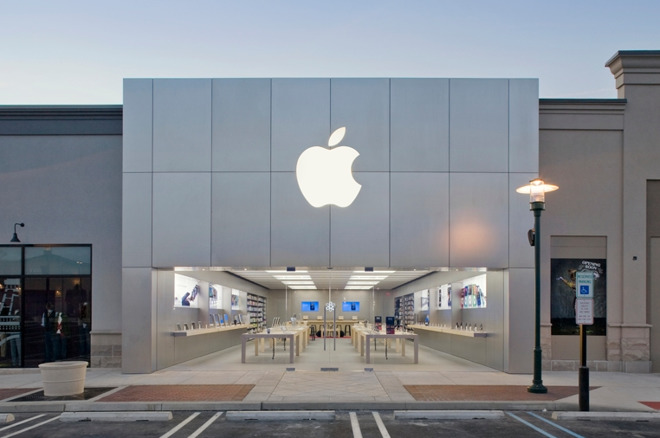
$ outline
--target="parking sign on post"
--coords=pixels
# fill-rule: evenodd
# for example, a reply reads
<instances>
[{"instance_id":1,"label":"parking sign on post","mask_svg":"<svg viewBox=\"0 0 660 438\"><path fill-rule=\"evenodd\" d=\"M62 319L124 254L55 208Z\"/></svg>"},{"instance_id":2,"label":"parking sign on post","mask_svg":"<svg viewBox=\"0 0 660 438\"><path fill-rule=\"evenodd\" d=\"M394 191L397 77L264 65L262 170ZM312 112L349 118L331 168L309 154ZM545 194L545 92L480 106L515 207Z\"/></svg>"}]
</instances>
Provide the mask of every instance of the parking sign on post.
<instances>
[{"instance_id":1,"label":"parking sign on post","mask_svg":"<svg viewBox=\"0 0 660 438\"><path fill-rule=\"evenodd\" d=\"M593 299L582 298L576 300L576 324L581 325L593 325Z\"/></svg>"},{"instance_id":2,"label":"parking sign on post","mask_svg":"<svg viewBox=\"0 0 660 438\"><path fill-rule=\"evenodd\" d=\"M581 271L576 273L576 298L589 298L593 299L593 293L594 277L592 271Z\"/></svg>"},{"instance_id":3,"label":"parking sign on post","mask_svg":"<svg viewBox=\"0 0 660 438\"><path fill-rule=\"evenodd\" d=\"M589 370L587 366L587 351L586 332L583 325L593 325L593 319L594 307L593 303L594 289L594 275L592 271L585 271L576 272L576 301L575 306L576 322L580 327L580 361L581 365L579 371L579 403L580 411L589 411Z\"/></svg>"}]
</instances>

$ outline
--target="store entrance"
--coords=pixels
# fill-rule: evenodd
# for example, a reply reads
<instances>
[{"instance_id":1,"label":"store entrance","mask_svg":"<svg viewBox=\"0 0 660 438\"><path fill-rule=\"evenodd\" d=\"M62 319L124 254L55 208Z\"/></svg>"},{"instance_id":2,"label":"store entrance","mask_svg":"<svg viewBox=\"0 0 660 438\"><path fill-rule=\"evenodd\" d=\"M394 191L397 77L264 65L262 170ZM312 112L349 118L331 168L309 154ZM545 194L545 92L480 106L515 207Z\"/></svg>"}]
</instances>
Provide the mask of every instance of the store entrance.
<instances>
[{"instance_id":1,"label":"store entrance","mask_svg":"<svg viewBox=\"0 0 660 438\"><path fill-rule=\"evenodd\" d=\"M40 363L62 360L80 360L89 361L90 352L89 339L91 316L91 279L87 277L56 277L26 277L23 298L23 367L37 367Z\"/></svg>"}]
</instances>

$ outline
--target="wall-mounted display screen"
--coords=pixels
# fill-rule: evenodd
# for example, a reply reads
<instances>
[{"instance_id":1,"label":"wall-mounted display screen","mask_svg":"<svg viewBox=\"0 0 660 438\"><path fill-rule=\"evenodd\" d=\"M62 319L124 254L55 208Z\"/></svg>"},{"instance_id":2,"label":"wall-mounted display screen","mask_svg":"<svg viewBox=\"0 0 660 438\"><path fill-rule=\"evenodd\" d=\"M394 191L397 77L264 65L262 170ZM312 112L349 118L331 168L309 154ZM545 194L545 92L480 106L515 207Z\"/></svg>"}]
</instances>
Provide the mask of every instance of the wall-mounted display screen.
<instances>
[{"instance_id":1,"label":"wall-mounted display screen","mask_svg":"<svg viewBox=\"0 0 660 438\"><path fill-rule=\"evenodd\" d=\"M304 312L317 312L319 309L319 302L317 301L303 301L301 304L301 311Z\"/></svg>"},{"instance_id":2,"label":"wall-mounted display screen","mask_svg":"<svg viewBox=\"0 0 660 438\"><path fill-rule=\"evenodd\" d=\"M359 312L360 310L360 302L348 301L342 303L342 311L345 312Z\"/></svg>"}]
</instances>

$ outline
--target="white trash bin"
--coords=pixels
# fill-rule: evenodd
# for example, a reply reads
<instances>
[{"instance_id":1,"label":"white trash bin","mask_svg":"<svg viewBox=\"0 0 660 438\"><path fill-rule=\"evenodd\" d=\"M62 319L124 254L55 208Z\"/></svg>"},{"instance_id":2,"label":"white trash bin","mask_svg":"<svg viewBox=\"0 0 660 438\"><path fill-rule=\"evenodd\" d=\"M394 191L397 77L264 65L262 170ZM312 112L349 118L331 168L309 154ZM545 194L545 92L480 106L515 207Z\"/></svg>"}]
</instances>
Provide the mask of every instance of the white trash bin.
<instances>
[{"instance_id":1,"label":"white trash bin","mask_svg":"<svg viewBox=\"0 0 660 438\"><path fill-rule=\"evenodd\" d=\"M58 396L75 395L83 393L88 362L84 361L63 361L61 362L51 362L39 364L39 366L42 378L45 396Z\"/></svg>"}]
</instances>

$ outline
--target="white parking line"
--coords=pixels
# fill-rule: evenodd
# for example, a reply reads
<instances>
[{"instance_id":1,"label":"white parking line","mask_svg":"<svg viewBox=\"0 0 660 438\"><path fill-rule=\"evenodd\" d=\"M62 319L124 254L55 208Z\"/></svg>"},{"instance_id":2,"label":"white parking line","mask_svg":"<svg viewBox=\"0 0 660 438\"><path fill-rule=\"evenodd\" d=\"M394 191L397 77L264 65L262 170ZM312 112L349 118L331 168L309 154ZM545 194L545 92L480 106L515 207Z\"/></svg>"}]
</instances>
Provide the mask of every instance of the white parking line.
<instances>
[{"instance_id":1,"label":"white parking line","mask_svg":"<svg viewBox=\"0 0 660 438\"><path fill-rule=\"evenodd\" d=\"M38 418L42 417L47 414L40 414L35 416L34 416L16 423L12 423L12 424L2 428L0 428L0 431L2 431L10 429L20 425L34 420Z\"/></svg>"},{"instance_id":2,"label":"white parking line","mask_svg":"<svg viewBox=\"0 0 660 438\"><path fill-rule=\"evenodd\" d=\"M359 424L356 413L354 412L350 412L349 417L350 415L351 425L352 429L354 438L362 438L361 430Z\"/></svg>"},{"instance_id":3,"label":"white parking line","mask_svg":"<svg viewBox=\"0 0 660 438\"><path fill-rule=\"evenodd\" d=\"M200 414L200 412L195 412L186 419L180 423L175 427L165 434L160 437L161 438L167 438L171 436L186 425L187 424Z\"/></svg>"},{"instance_id":4,"label":"white parking line","mask_svg":"<svg viewBox=\"0 0 660 438\"><path fill-rule=\"evenodd\" d=\"M58 419L59 415L49 419L41 422L31 426L14 432L8 435L3 436L3 438L7 438L18 435L41 426L50 422Z\"/></svg>"},{"instance_id":5,"label":"white parking line","mask_svg":"<svg viewBox=\"0 0 660 438\"><path fill-rule=\"evenodd\" d=\"M379 414L379 413L374 411L372 413L377 424L379 431L380 431L383 438L390 438L390 436Z\"/></svg>"},{"instance_id":6,"label":"white parking line","mask_svg":"<svg viewBox=\"0 0 660 438\"><path fill-rule=\"evenodd\" d=\"M508 415L527 426L547 437L552 438L558 438L553 435L524 420L513 413L507 412Z\"/></svg>"},{"instance_id":7,"label":"white parking line","mask_svg":"<svg viewBox=\"0 0 660 438\"><path fill-rule=\"evenodd\" d=\"M189 438L195 438L198 436L206 429L224 413L222 412L217 412L217 413L213 415L210 419L197 429L194 433L189 436Z\"/></svg>"},{"instance_id":8,"label":"white parking line","mask_svg":"<svg viewBox=\"0 0 660 438\"><path fill-rule=\"evenodd\" d=\"M528 412L528 414L540 420L545 422L550 425L576 438L584 438L583 436L573 432L572 431L557 424L547 419L532 412Z\"/></svg>"}]
</instances>

